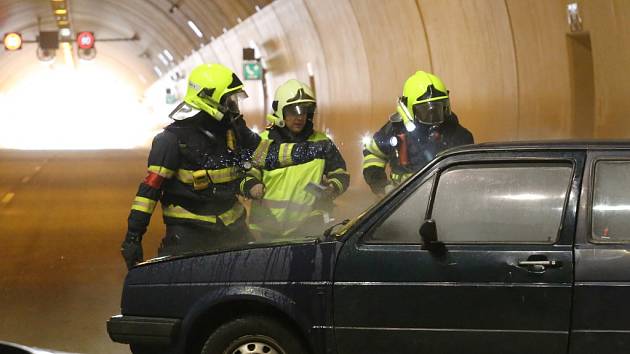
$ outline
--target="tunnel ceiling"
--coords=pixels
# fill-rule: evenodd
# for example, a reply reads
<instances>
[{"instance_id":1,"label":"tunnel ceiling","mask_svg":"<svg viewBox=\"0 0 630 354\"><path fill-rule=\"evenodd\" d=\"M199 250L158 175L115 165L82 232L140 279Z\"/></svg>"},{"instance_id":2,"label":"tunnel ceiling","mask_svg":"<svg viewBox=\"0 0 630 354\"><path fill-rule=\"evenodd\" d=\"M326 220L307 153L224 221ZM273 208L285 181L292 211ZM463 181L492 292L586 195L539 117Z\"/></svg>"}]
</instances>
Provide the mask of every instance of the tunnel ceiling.
<instances>
[{"instance_id":1,"label":"tunnel ceiling","mask_svg":"<svg viewBox=\"0 0 630 354\"><path fill-rule=\"evenodd\" d=\"M96 43L99 59L104 59L138 73L144 74L149 85L155 78L152 68L157 65L165 72L167 67L158 59L158 54L166 48L173 56L176 63L199 47L237 24L239 19L243 20L257 11L256 7L261 8L269 4L272 0L75 0L67 0L71 27L74 34L83 31L91 31L95 33ZM0 0L0 33L21 31L25 40L36 40L38 28L45 31L57 29L50 0ZM37 62L35 53L37 45L26 43L20 52L3 52L0 58L0 81L5 81L8 76L15 75L28 63L33 64ZM203 38L199 38L188 25L189 20L193 21L203 34ZM138 40L131 41L99 42L99 39L127 39L137 36Z\"/></svg>"}]
</instances>

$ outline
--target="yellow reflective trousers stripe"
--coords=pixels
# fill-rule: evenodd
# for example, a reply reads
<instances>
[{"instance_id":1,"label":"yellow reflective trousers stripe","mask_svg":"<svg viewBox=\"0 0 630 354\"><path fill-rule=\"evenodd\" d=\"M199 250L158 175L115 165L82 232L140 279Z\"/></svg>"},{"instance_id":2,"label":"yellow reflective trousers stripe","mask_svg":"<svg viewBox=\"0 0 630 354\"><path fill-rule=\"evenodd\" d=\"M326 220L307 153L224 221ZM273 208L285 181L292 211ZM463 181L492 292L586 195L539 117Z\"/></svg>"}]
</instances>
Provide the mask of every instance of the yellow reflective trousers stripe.
<instances>
[{"instance_id":1,"label":"yellow reflective trousers stripe","mask_svg":"<svg viewBox=\"0 0 630 354\"><path fill-rule=\"evenodd\" d=\"M157 201L148 198L137 196L136 196L132 204L131 209L143 212L150 214L152 214L156 206L157 202Z\"/></svg>"},{"instance_id":2,"label":"yellow reflective trousers stripe","mask_svg":"<svg viewBox=\"0 0 630 354\"><path fill-rule=\"evenodd\" d=\"M234 223L242 216L245 210L241 203L236 202L231 209L219 215L201 215L195 214L187 210L180 206L174 205L169 205L163 209L163 215L169 217L186 219L197 220L212 223L217 223L217 218L221 220L226 226Z\"/></svg>"}]
</instances>

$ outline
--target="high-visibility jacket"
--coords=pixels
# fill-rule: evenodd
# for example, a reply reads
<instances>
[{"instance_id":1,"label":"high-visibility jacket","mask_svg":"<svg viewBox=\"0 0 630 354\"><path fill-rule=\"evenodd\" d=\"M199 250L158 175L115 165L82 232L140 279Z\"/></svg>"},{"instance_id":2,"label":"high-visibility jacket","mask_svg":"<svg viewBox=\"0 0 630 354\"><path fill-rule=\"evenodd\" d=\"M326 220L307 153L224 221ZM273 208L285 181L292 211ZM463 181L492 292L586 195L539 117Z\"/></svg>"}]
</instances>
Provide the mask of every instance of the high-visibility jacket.
<instances>
[{"instance_id":1,"label":"high-visibility jacket","mask_svg":"<svg viewBox=\"0 0 630 354\"><path fill-rule=\"evenodd\" d=\"M381 193L389 182L385 170L386 164L390 166L390 175L389 180L396 186L414 173L420 170L440 152L449 148L461 145L474 143L473 135L467 129L460 125L456 115L451 113L442 124L435 126L417 123L415 130L408 132L402 123L390 121L375 133L369 143L364 147L363 172L364 178L374 193Z\"/></svg>"},{"instance_id":2,"label":"high-visibility jacket","mask_svg":"<svg viewBox=\"0 0 630 354\"><path fill-rule=\"evenodd\" d=\"M262 181L265 186L265 193L263 199L252 201L249 225L251 229L273 237L287 236L296 232L309 232L301 228L307 218L315 217L318 222L319 229L309 231L322 231L322 215L331 211L332 207L332 199L323 197L319 199L306 189L309 183L322 184L323 176L335 189L335 196L345 192L349 184L349 177L344 159L336 147L324 158L320 158L301 164L272 170L258 169L253 169L248 172L248 178L254 178ZM286 128L274 127L260 134L263 140L271 140L284 143L299 141L299 138L292 137L286 132ZM304 134L303 138L307 141L331 141L324 133L311 131L308 135Z\"/></svg>"},{"instance_id":3,"label":"high-visibility jacket","mask_svg":"<svg viewBox=\"0 0 630 354\"><path fill-rule=\"evenodd\" d=\"M257 135L252 146L238 146L233 127L224 121L217 121L202 111L193 117L172 123L154 138L148 160L148 174L140 185L132 205L128 220L128 230L141 235L145 232L158 201L161 201L165 224L183 224L203 227L220 223L227 226L242 218L245 210L237 198L237 194L242 194L252 186L245 183L245 169L253 162L271 168L309 161L316 157L325 153L321 147L307 144L284 146L261 140Z\"/></svg>"}]
</instances>

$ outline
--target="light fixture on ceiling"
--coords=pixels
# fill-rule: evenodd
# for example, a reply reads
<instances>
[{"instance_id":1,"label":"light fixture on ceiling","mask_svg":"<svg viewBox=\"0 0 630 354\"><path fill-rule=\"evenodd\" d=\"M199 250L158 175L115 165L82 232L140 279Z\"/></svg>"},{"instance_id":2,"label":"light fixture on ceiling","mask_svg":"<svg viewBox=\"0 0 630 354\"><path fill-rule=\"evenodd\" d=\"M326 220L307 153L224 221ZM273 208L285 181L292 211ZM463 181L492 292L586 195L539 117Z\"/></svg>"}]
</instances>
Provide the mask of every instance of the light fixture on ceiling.
<instances>
[{"instance_id":1,"label":"light fixture on ceiling","mask_svg":"<svg viewBox=\"0 0 630 354\"><path fill-rule=\"evenodd\" d=\"M188 20L187 24L192 30L199 38L203 38L203 34L199 28L197 26L192 20Z\"/></svg>"},{"instance_id":2,"label":"light fixture on ceiling","mask_svg":"<svg viewBox=\"0 0 630 354\"><path fill-rule=\"evenodd\" d=\"M59 35L62 37L70 37L72 33L73 32L69 29L71 28L64 27L59 30Z\"/></svg>"},{"instance_id":3,"label":"light fixture on ceiling","mask_svg":"<svg viewBox=\"0 0 630 354\"><path fill-rule=\"evenodd\" d=\"M174 58L170 52L166 49L163 50L164 57L165 55L167 59L172 62L173 60L174 62Z\"/></svg>"},{"instance_id":4,"label":"light fixture on ceiling","mask_svg":"<svg viewBox=\"0 0 630 354\"><path fill-rule=\"evenodd\" d=\"M158 53L158 57L162 63L166 66L168 66L169 62L168 61L162 53Z\"/></svg>"},{"instance_id":5,"label":"light fixture on ceiling","mask_svg":"<svg viewBox=\"0 0 630 354\"><path fill-rule=\"evenodd\" d=\"M582 19L580 15L578 4L576 1L571 3L567 4L567 19L569 26L571 32L581 32L583 28L582 23Z\"/></svg>"}]
</instances>

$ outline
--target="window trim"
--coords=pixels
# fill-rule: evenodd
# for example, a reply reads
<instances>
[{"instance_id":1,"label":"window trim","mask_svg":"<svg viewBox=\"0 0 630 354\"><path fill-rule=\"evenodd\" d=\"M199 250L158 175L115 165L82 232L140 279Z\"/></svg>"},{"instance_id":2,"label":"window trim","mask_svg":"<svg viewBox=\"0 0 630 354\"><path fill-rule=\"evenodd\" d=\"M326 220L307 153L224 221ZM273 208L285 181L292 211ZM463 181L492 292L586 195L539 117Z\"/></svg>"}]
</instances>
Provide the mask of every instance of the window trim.
<instances>
[{"instance_id":1,"label":"window trim","mask_svg":"<svg viewBox=\"0 0 630 354\"><path fill-rule=\"evenodd\" d=\"M593 207L596 177L596 170L598 162L618 162L622 163L625 162L630 164L630 158L622 156L600 156L593 159L590 168L589 175L590 181L589 186L589 190L587 198L587 210L588 240L589 243L597 245L625 245L630 244L630 239L626 240L607 241L603 240L598 240L593 237Z\"/></svg>"}]
</instances>

